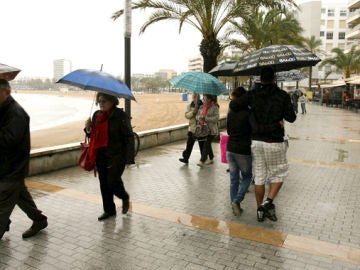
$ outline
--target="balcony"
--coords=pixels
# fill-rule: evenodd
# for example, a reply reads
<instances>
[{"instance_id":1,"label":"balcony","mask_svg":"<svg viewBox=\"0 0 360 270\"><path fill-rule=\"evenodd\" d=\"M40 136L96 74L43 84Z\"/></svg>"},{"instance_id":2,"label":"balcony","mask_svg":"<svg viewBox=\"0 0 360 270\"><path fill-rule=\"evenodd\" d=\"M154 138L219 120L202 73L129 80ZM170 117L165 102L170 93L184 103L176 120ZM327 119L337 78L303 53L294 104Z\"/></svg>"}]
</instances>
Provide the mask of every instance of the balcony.
<instances>
[{"instance_id":1,"label":"balcony","mask_svg":"<svg viewBox=\"0 0 360 270\"><path fill-rule=\"evenodd\" d=\"M352 0L352 1L350 0L347 7L348 9L359 8L360 8L360 0Z\"/></svg>"},{"instance_id":2,"label":"balcony","mask_svg":"<svg viewBox=\"0 0 360 270\"><path fill-rule=\"evenodd\" d=\"M351 27L352 23L357 19L360 17L360 9L358 9L353 12L349 13L348 20L347 18L346 22L349 27Z\"/></svg>"}]
</instances>

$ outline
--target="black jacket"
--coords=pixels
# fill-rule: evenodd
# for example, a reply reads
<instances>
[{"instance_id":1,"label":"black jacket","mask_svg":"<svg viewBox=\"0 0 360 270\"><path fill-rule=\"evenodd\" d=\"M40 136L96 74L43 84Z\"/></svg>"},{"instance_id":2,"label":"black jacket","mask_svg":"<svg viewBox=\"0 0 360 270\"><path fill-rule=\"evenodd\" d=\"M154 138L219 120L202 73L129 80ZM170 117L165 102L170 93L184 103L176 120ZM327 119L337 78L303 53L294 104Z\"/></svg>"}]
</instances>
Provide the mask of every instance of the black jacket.
<instances>
[{"instance_id":1,"label":"black jacket","mask_svg":"<svg viewBox=\"0 0 360 270\"><path fill-rule=\"evenodd\" d=\"M249 117L250 113L247 106L243 106L242 108L239 108L239 111L234 111L229 108L227 116L227 132L229 135L227 146L227 151L238 154L247 155L251 155L251 127L249 121Z\"/></svg>"},{"instance_id":2,"label":"black jacket","mask_svg":"<svg viewBox=\"0 0 360 270\"><path fill-rule=\"evenodd\" d=\"M30 133L29 126L30 118L23 108L14 100L12 96L9 96L5 102L0 107L0 181L23 181L28 174L30 154Z\"/></svg>"},{"instance_id":3,"label":"black jacket","mask_svg":"<svg viewBox=\"0 0 360 270\"><path fill-rule=\"evenodd\" d=\"M258 88L252 91L247 92L247 94L235 100L230 103L230 108L236 110L240 110L241 106L248 105L251 111L250 120L252 128L252 139L267 142L284 142L284 128L279 124L281 120L285 120L289 122L294 122L296 119L296 115L293 108L290 97L285 91L280 89L276 84L268 84L266 85L262 85Z\"/></svg>"},{"instance_id":4,"label":"black jacket","mask_svg":"<svg viewBox=\"0 0 360 270\"><path fill-rule=\"evenodd\" d=\"M100 148L97 156L96 163L102 165L109 166L115 164L120 165L131 164L135 164L134 157L134 136L131 124L130 117L120 108L116 107L110 116L109 120L108 131L108 147ZM96 118L100 111L96 111L93 115L92 123L96 123Z\"/></svg>"}]
</instances>

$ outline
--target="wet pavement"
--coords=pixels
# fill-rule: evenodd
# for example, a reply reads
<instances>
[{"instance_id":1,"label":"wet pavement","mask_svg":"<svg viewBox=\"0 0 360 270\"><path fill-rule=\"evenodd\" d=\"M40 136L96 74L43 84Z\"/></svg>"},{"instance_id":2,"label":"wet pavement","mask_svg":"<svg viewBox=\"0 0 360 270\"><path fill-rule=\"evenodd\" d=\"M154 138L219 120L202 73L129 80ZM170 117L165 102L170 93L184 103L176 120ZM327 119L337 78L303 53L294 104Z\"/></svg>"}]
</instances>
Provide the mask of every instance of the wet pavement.
<instances>
[{"instance_id":1,"label":"wet pavement","mask_svg":"<svg viewBox=\"0 0 360 270\"><path fill-rule=\"evenodd\" d=\"M49 227L31 239L23 240L21 235L32 223L18 207L13 211L11 229L0 242L0 269L270 269L300 269L305 270L332 269L360 269L360 211L358 205L360 194L360 114L344 110L308 104L306 116L299 114L296 123L285 125L290 139L288 155L290 166L289 175L274 203L277 208L278 221L257 222L253 185L242 204L244 211L240 217L233 216L229 200L229 176L226 171L227 165L220 162L219 143L214 143L215 163L201 168L195 165L200 157L198 146L194 149L189 165L184 165L178 161L186 141L161 146L141 151L136 158L137 165L126 170L123 177L125 185L131 196L132 208L129 214L121 216L121 201L117 200L119 209L118 216L99 223L96 217L102 213L101 200L98 181L92 174L75 167L29 178L27 182L38 206L49 217Z\"/></svg>"}]
</instances>

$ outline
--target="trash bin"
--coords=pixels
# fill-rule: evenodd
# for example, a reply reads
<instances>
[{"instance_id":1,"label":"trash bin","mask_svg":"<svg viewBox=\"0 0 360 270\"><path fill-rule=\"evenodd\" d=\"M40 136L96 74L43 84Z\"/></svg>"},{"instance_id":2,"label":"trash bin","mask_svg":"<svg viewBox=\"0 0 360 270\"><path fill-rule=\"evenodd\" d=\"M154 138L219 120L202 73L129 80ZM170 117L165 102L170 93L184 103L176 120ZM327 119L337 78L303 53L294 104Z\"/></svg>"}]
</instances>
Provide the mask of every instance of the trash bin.
<instances>
[{"instance_id":1,"label":"trash bin","mask_svg":"<svg viewBox=\"0 0 360 270\"><path fill-rule=\"evenodd\" d=\"M188 97L187 93L183 93L182 96L182 101L188 101Z\"/></svg>"}]
</instances>

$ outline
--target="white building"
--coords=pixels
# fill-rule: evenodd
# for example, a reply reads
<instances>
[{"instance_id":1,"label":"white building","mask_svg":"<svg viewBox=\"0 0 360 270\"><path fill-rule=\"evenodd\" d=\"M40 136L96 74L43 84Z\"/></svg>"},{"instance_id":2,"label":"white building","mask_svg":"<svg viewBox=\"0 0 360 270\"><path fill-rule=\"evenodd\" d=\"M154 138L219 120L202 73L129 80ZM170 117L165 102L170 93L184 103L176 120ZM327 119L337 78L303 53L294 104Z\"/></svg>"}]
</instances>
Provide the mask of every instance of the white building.
<instances>
[{"instance_id":1,"label":"white building","mask_svg":"<svg viewBox=\"0 0 360 270\"><path fill-rule=\"evenodd\" d=\"M303 36L307 38L314 36L322 41L322 45L321 50L325 53L322 55L318 55L323 59L332 56L331 50L334 48L339 48L345 51L350 48L354 41L347 39L347 33L350 31L347 24L348 10L346 2L337 0L336 1L326 0L322 1L318 0L308 1L299 5L301 11L296 15L304 30ZM320 80L324 79L327 72L331 70L331 66L326 66L322 68L317 66L313 68L313 78L316 80ZM327 79L334 80L342 76L342 74L336 74L332 73Z\"/></svg>"},{"instance_id":2,"label":"white building","mask_svg":"<svg viewBox=\"0 0 360 270\"><path fill-rule=\"evenodd\" d=\"M360 34L360 24L354 27L353 26L354 22L360 18L360 0L350 0L347 7L349 12L347 21L346 22L349 28L350 28L348 32L347 33L346 38L349 40L357 40L356 42L359 46Z\"/></svg>"},{"instance_id":3,"label":"white building","mask_svg":"<svg viewBox=\"0 0 360 270\"><path fill-rule=\"evenodd\" d=\"M58 59L53 61L53 78L55 82L57 81L65 75L72 71L72 63L70 60L64 59Z\"/></svg>"},{"instance_id":4,"label":"white building","mask_svg":"<svg viewBox=\"0 0 360 270\"><path fill-rule=\"evenodd\" d=\"M200 55L193 57L189 59L188 66L188 70L191 71L203 71L203 57Z\"/></svg>"}]
</instances>

